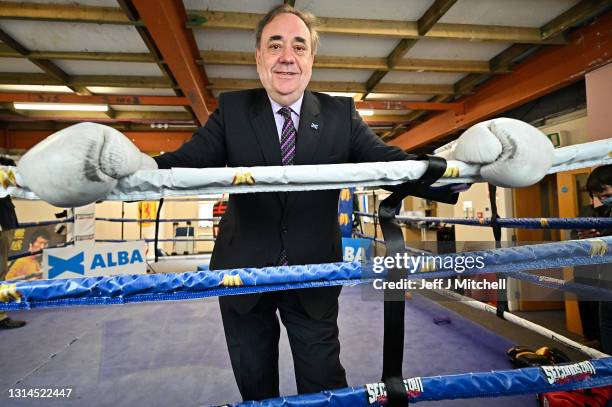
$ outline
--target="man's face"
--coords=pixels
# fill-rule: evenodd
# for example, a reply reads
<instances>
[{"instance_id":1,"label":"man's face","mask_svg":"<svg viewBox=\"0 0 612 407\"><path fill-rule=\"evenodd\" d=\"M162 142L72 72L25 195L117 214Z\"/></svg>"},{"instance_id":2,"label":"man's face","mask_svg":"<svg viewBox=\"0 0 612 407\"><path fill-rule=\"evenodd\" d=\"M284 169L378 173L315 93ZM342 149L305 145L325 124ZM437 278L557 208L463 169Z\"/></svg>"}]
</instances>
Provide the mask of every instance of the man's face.
<instances>
[{"instance_id":1,"label":"man's face","mask_svg":"<svg viewBox=\"0 0 612 407\"><path fill-rule=\"evenodd\" d=\"M34 242L30 244L29 252L34 252L40 250L45 249L48 247L48 243L49 241L43 237L39 236Z\"/></svg>"},{"instance_id":2,"label":"man's face","mask_svg":"<svg viewBox=\"0 0 612 407\"><path fill-rule=\"evenodd\" d=\"M257 70L261 81L269 96L278 103L284 106L290 105L299 99L310 81L314 57L312 53L310 32L304 22L297 15L286 13L278 15L264 27L261 38L260 47L256 51Z\"/></svg>"},{"instance_id":3,"label":"man's face","mask_svg":"<svg viewBox=\"0 0 612 407\"><path fill-rule=\"evenodd\" d=\"M604 185L604 190L601 192L593 194L594 202L594 206L597 207L602 205L602 201L607 198L612 196L612 186L608 185Z\"/></svg>"}]
</instances>

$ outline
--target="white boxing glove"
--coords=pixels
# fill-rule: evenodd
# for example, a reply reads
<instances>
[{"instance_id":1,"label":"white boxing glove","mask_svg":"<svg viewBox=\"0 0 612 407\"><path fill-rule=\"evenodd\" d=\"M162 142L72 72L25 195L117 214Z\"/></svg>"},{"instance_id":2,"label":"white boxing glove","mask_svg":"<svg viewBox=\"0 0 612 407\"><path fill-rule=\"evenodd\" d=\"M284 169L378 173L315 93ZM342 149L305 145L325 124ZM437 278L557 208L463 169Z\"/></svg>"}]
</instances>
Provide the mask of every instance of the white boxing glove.
<instances>
[{"instance_id":1,"label":"white boxing glove","mask_svg":"<svg viewBox=\"0 0 612 407\"><path fill-rule=\"evenodd\" d=\"M108 126L86 122L74 125L54 133L28 151L20 160L17 167L21 182L42 199L53 205L61 207L76 207L91 203L104 198L115 186L120 178L128 176L141 169L157 169L157 163L150 157L140 152L136 146L120 132Z\"/></svg>"},{"instance_id":2,"label":"white boxing glove","mask_svg":"<svg viewBox=\"0 0 612 407\"><path fill-rule=\"evenodd\" d=\"M532 185L538 182L546 175L553 164L554 154L554 148L550 140L538 129L522 121L509 118L498 118L479 123L466 130L457 140L450 154L445 154L450 159L454 159L468 163L481 165L480 174L485 181L501 187L524 187Z\"/></svg>"}]
</instances>

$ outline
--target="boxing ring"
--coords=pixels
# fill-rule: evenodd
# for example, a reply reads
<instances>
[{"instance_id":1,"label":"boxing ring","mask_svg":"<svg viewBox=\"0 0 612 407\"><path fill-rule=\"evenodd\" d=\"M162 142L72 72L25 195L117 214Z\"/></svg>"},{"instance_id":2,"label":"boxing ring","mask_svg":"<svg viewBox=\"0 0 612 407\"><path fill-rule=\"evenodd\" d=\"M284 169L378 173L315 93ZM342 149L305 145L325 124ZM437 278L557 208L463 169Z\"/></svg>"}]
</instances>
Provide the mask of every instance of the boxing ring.
<instances>
[{"instance_id":1,"label":"boxing ring","mask_svg":"<svg viewBox=\"0 0 612 407\"><path fill-rule=\"evenodd\" d=\"M108 306L119 304L146 315L146 307L153 307L165 318L169 318L160 301L197 300L194 304L212 304L203 298L218 296L343 284L346 288L340 300L342 307L352 307L356 318L351 323L369 332L366 347L352 352L349 359L366 358L372 353L380 361L380 355L372 341L380 330L380 318L368 313L368 309L380 312L382 300L368 302L356 300L362 295L361 288L371 286L375 279L386 277L389 270L375 271L371 264L354 262L328 264L210 271L203 267L198 271L176 274L129 275L62 280L18 281L0 285L0 310L26 310L38 308L52 319L56 317L50 309L90 305L103 306L99 308L73 308L79 313L96 312ZM448 371L441 375L431 371L431 363L417 357L405 362L407 371L414 372L414 365L422 364L422 370L402 381L408 399L411 403L431 401L512 396L612 385L612 358L593 349L573 346L592 359L550 368L501 369L499 363L462 364L466 369L482 373L463 373ZM495 272L517 278L528 270L579 265L599 265L612 263L611 237L478 251L470 254L486 259L483 270L466 272L464 276ZM228 186L213 180L212 186L195 188L198 194L204 191L242 193L246 192L306 190L338 188L341 180L321 181L327 174L313 174L313 168L293 167L280 174L267 173L265 168L249 170L220 169L224 174L212 174L227 180L229 174L232 179ZM432 311L449 313L436 304L418 297L411 305L421 308L426 316L408 314L408 343L405 351L429 355L451 353L442 339L451 327L476 329L477 334L462 339L452 338L463 344L470 342L482 348L508 347L508 341L489 333L457 315L452 315L450 326L434 325L436 338L411 337L410 326L422 327L432 320ZM358 382L369 384L317 393L234 405L299 406L371 406L389 404L385 385L369 378ZM136 174L140 183L152 186L150 191L139 190L129 194L130 199L149 199L160 196L194 194L193 185L186 181L171 191L166 190L167 185L175 185L182 172L186 180L199 176L201 170L169 171L161 174ZM552 169L559 171L610 162L611 142L607 140L588 151L597 151L597 158L583 158L580 152ZM508 223L507 227L538 227L583 228L602 227L601 220L588 219L574 220L561 224L551 218ZM382 169L370 182L374 167L367 167L366 175L349 185L380 185L382 176L386 185L405 182L404 174L398 180L396 176L407 168L397 165ZM119 360L126 351L143 352L132 346L126 349L115 349L107 354L127 372L122 376L129 376L146 370L148 366L181 368L169 362L151 361L135 368L120 364ZM223 329L212 335L218 345L214 348L196 346L201 353L175 349L167 350L189 365L194 357L226 352L218 342ZM423 267L407 275L408 281L456 276L454 269ZM459 168L460 178L455 171L447 172L438 184L478 181L466 165L449 163L449 168ZM540 284L579 293L590 290L587 286L543 279ZM103 335L130 334L129 321L109 324ZM113 370L99 360L98 380L106 392ZM186 314L195 313L191 323L202 318L201 312L189 306L195 302L171 302ZM50 361L30 367L27 375L11 382L16 385L49 367ZM209 392L234 380L226 371L218 375ZM84 330L80 335L75 331L75 340L64 348L76 347L83 338L95 342ZM612 300L611 291L596 288L588 293ZM118 186L111 199L129 199L122 186ZM31 192L9 187L9 191L23 197L34 198ZM301 170L308 180L307 184L291 182ZM426 172L418 162L417 170L409 176L416 180ZM517 399L498 399L497 405L517 405ZM67 369L79 367L66 352L60 352L68 360ZM187 404L201 401L202 393L192 394ZM206 315L205 328L207 332L214 332L210 317ZM160 320L159 314L145 318L151 323ZM281 366L281 378L288 370L287 366ZM371 318L366 325L361 320L365 315ZM599 148L605 145L607 149L603 154ZM137 303L157 303L146 306ZM420 342L420 348L410 347ZM433 366L444 371L444 366ZM415 219L397 219L410 222ZM472 399L467 405L476 405ZM84 324L91 327L91 321Z\"/></svg>"}]
</instances>

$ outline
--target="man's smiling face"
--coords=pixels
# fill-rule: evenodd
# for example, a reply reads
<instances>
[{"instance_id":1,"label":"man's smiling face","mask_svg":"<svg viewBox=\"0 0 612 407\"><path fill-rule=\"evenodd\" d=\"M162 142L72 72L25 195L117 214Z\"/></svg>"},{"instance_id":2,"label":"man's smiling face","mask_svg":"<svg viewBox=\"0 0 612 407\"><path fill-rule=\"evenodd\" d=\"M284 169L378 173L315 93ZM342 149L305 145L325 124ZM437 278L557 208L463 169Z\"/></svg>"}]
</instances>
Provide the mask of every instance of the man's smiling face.
<instances>
[{"instance_id":1,"label":"man's smiling face","mask_svg":"<svg viewBox=\"0 0 612 407\"><path fill-rule=\"evenodd\" d=\"M269 96L278 103L284 106L290 105L299 99L310 81L314 56L312 52L311 35L306 25L298 16L288 13L282 13L277 16L264 27L259 48L256 51L257 70L261 81Z\"/></svg>"}]
</instances>

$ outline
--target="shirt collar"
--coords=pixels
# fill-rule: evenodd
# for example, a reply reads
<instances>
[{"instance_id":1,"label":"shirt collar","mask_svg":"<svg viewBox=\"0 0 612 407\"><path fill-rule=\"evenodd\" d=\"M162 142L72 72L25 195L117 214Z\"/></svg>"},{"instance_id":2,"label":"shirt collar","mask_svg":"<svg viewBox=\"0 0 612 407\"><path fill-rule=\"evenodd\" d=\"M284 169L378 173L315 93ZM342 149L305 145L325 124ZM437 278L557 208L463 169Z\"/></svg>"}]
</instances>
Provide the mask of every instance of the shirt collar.
<instances>
[{"instance_id":1,"label":"shirt collar","mask_svg":"<svg viewBox=\"0 0 612 407\"><path fill-rule=\"evenodd\" d=\"M300 117L301 107L302 103L304 94L295 102L289 106L288 106L293 112L295 114ZM269 100L270 100L273 112L274 113L276 114L283 106L276 102L268 95Z\"/></svg>"}]
</instances>

